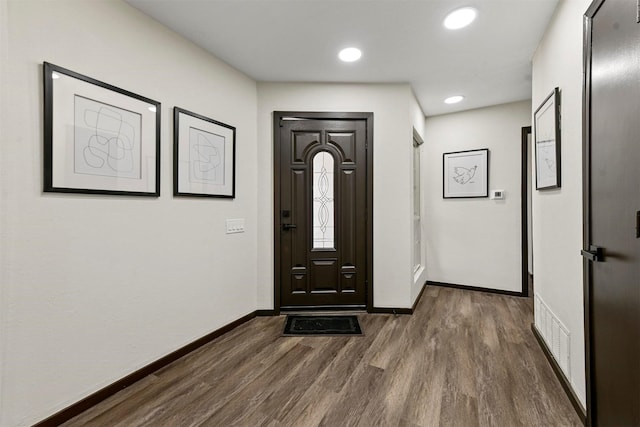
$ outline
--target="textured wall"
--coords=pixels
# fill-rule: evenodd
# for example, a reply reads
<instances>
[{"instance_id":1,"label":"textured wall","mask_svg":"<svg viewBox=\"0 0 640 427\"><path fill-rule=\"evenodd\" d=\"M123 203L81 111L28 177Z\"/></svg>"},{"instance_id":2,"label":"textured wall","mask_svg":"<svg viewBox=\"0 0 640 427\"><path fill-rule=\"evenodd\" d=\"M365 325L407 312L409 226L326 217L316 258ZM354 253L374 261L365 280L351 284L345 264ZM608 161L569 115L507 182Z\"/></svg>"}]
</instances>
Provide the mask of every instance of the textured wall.
<instances>
[{"instance_id":1,"label":"textured wall","mask_svg":"<svg viewBox=\"0 0 640 427\"><path fill-rule=\"evenodd\" d=\"M0 147L2 178L1 212L2 352L0 426L32 424L174 350L256 309L256 110L256 83L120 1L13 1L0 3L7 13L0 26L8 36L9 56L2 61L2 143ZM47 61L162 102L161 198L97 196L42 193L42 61ZM172 110L176 105L237 127L236 200L172 198ZM246 234L225 235L225 218L246 218Z\"/></svg>"},{"instance_id":2,"label":"textured wall","mask_svg":"<svg viewBox=\"0 0 640 427\"><path fill-rule=\"evenodd\" d=\"M582 87L583 36L582 32L583 16L591 0L563 0L559 4L555 14L533 58L533 79L532 110L536 109L555 87L559 87L561 92L561 150L562 188L543 191L533 191L533 265L536 296L543 301L556 319L567 327L570 337L570 353L569 366L565 373L584 406L586 400L584 334L583 281L582 258L580 254L582 243ZM536 324L543 334L545 330L540 316L536 316ZM550 348L554 347L550 336L545 338Z\"/></svg>"},{"instance_id":3,"label":"textured wall","mask_svg":"<svg viewBox=\"0 0 640 427\"><path fill-rule=\"evenodd\" d=\"M412 195L412 127L419 129L423 121L421 115L412 114L411 106L415 99L408 84L309 84L259 83L258 133L259 137L259 205L265 209L259 220L259 254L258 277L263 279L259 284L258 304L261 309L273 307L273 146L272 111L362 111L374 113L373 171L374 187L374 307L411 307L413 278L412 259L411 199Z\"/></svg>"},{"instance_id":4,"label":"textured wall","mask_svg":"<svg viewBox=\"0 0 640 427\"><path fill-rule=\"evenodd\" d=\"M520 221L521 201L521 128L530 125L530 102L520 102L427 118L425 129L425 143L428 157L426 198L427 256L428 279L434 281L517 292L521 292L521 225ZM489 189L505 190L505 200L492 200L488 198L468 199L443 199L443 153L477 149L489 148Z\"/></svg>"}]
</instances>

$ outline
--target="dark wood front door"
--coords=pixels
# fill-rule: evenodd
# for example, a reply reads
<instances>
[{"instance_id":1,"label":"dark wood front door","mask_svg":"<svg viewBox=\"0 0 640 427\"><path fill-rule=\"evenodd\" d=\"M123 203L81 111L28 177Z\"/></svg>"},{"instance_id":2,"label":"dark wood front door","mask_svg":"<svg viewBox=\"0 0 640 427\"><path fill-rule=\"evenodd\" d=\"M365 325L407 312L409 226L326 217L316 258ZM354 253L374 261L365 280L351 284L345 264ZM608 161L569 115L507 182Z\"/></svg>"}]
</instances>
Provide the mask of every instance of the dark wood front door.
<instances>
[{"instance_id":1,"label":"dark wood front door","mask_svg":"<svg viewBox=\"0 0 640 427\"><path fill-rule=\"evenodd\" d=\"M587 341L587 388L588 420L591 426L640 426L640 27L637 1L608 0L595 2L588 11L585 23L586 91L585 102L586 120L585 143L585 247L583 251L586 261L585 302Z\"/></svg>"},{"instance_id":2,"label":"dark wood front door","mask_svg":"<svg viewBox=\"0 0 640 427\"><path fill-rule=\"evenodd\" d=\"M371 196L369 167L372 118L370 114L324 113L293 113L275 112L274 116L276 169L275 179L276 199L275 226L276 240L276 306L282 309L299 308L363 308L367 305L370 262L371 229L369 205Z\"/></svg>"}]
</instances>

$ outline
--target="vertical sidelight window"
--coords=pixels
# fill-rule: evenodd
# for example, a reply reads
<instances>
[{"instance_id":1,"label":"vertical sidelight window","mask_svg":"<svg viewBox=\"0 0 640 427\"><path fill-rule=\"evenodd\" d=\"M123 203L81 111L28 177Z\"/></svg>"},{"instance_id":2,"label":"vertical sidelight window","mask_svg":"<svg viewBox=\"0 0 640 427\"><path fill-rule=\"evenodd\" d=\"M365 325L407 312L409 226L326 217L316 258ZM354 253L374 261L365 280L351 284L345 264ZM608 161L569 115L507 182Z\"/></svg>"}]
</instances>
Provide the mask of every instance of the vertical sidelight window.
<instances>
[{"instance_id":1,"label":"vertical sidelight window","mask_svg":"<svg viewBox=\"0 0 640 427\"><path fill-rule=\"evenodd\" d=\"M334 174L334 159L330 152L322 151L314 155L312 164L313 170L313 249L320 249L335 248L335 231Z\"/></svg>"},{"instance_id":2,"label":"vertical sidelight window","mask_svg":"<svg viewBox=\"0 0 640 427\"><path fill-rule=\"evenodd\" d=\"M414 273L418 271L422 265L422 244L421 197L421 170L420 149L423 141L419 134L414 129L413 150L413 261Z\"/></svg>"}]
</instances>

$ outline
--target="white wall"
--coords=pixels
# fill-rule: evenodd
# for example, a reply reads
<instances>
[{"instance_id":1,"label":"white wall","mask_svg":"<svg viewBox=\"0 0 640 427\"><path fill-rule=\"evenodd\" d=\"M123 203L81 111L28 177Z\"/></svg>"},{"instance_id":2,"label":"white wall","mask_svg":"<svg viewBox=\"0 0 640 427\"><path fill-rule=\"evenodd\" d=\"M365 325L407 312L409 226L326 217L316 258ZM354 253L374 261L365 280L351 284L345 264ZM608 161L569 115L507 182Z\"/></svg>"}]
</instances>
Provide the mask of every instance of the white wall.
<instances>
[{"instance_id":1,"label":"white wall","mask_svg":"<svg viewBox=\"0 0 640 427\"><path fill-rule=\"evenodd\" d=\"M257 100L256 83L122 2L106 1L0 1L0 29L9 36L9 59L2 58L2 69L1 222L2 336L0 426L30 425L184 345L256 309L257 181ZM42 61L48 61L162 102L161 198L151 198L78 195L42 193ZM182 107L237 127L236 200L172 198L172 106ZM225 218L246 218L246 234L225 235Z\"/></svg>"},{"instance_id":2,"label":"white wall","mask_svg":"<svg viewBox=\"0 0 640 427\"><path fill-rule=\"evenodd\" d=\"M565 373L584 406L586 398L585 374L583 287L582 259L580 253L582 242L582 49L583 37L582 32L583 16L591 0L562 0L533 58L533 80L532 107L534 111L556 86L561 89L561 153L562 189L533 192L533 217L535 293L570 332L570 367ZM541 319L537 315L535 324L541 329ZM550 337L544 337L551 348Z\"/></svg>"},{"instance_id":3,"label":"white wall","mask_svg":"<svg viewBox=\"0 0 640 427\"><path fill-rule=\"evenodd\" d=\"M7 318L4 303L6 299L6 295L4 283L7 273L4 267L5 263L5 255L6 251L4 242L5 238L6 222L3 208L6 177L5 168L2 166L4 157L2 147L4 139L4 126L5 122L4 117L5 101L5 78L8 61L8 46L7 42L8 32L7 3L0 0L0 268L0 379L0 413L4 413L3 404L5 397L3 375L6 346L5 342L7 333ZM0 416L0 426L3 426L2 416Z\"/></svg>"},{"instance_id":4,"label":"white wall","mask_svg":"<svg viewBox=\"0 0 640 427\"><path fill-rule=\"evenodd\" d=\"M521 275L521 128L530 125L531 112L529 101L525 101L427 118L425 126L425 143L428 160L426 181L427 275L430 281L518 292L522 290ZM505 190L505 200L475 199L443 199L442 192L443 167L442 160L444 152L489 148L489 189Z\"/></svg>"},{"instance_id":5,"label":"white wall","mask_svg":"<svg viewBox=\"0 0 640 427\"><path fill-rule=\"evenodd\" d=\"M272 110L330 111L370 111L374 113L374 306L379 307L411 307L425 279L507 290L520 291L520 127L530 124L531 105L519 103L430 118L426 122L408 84L257 84L120 1L0 1L0 128L3 134L0 149L0 426L30 425L193 340L258 308L273 308L273 179ZM158 199L42 193L42 61L48 61L162 102L162 195ZM555 85L562 88L562 135L563 189L534 193L534 264L537 294L571 332L571 364L567 375L584 402L584 348L582 324L581 201L581 89L582 15L590 0L563 0L534 58L532 106L536 107ZM173 198L171 194L172 150L171 109L178 105L237 127L237 197L234 201ZM490 188L505 189L507 200L442 200L442 152L490 147ZM426 270L418 277L412 277L412 207L411 203L412 126L418 130L426 141L422 149ZM225 218L246 218L246 234L224 235Z\"/></svg>"},{"instance_id":6,"label":"white wall","mask_svg":"<svg viewBox=\"0 0 640 427\"><path fill-rule=\"evenodd\" d=\"M273 309L274 258L273 251L273 111L337 111L374 112L373 168L374 172L374 307L409 308L413 304L412 289L413 281L411 231L411 194L413 125L419 130L421 126L422 116L411 109L415 99L408 84L310 84L258 83L258 172L259 176L258 201L261 212L258 222L259 242L258 276L260 280L258 291L258 307L262 309Z\"/></svg>"}]
</instances>

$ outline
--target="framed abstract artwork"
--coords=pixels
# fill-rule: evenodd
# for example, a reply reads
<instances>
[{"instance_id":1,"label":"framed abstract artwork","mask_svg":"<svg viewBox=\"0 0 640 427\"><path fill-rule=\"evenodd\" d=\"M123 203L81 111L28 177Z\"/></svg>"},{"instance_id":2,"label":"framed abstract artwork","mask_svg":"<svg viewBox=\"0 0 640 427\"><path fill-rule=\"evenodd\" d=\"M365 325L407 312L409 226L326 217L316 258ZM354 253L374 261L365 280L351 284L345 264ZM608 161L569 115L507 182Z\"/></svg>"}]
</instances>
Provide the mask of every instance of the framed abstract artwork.
<instances>
[{"instance_id":1,"label":"framed abstract artwork","mask_svg":"<svg viewBox=\"0 0 640 427\"><path fill-rule=\"evenodd\" d=\"M114 86L46 62L43 64L44 82L44 192L53 192L126 195L159 197L160 190L160 103Z\"/></svg>"},{"instance_id":2,"label":"framed abstract artwork","mask_svg":"<svg viewBox=\"0 0 640 427\"><path fill-rule=\"evenodd\" d=\"M174 111L174 196L209 197L235 198L235 127L217 121L175 106Z\"/></svg>"},{"instance_id":3,"label":"framed abstract artwork","mask_svg":"<svg viewBox=\"0 0 640 427\"><path fill-rule=\"evenodd\" d=\"M536 176L536 190L559 188L561 184L560 139L560 115L559 88L556 87L553 91L542 103L534 113L534 125Z\"/></svg>"},{"instance_id":4,"label":"framed abstract artwork","mask_svg":"<svg viewBox=\"0 0 640 427\"><path fill-rule=\"evenodd\" d=\"M474 150L452 152L443 154L443 198L475 198L488 197L488 165L489 149L478 149Z\"/></svg>"}]
</instances>

